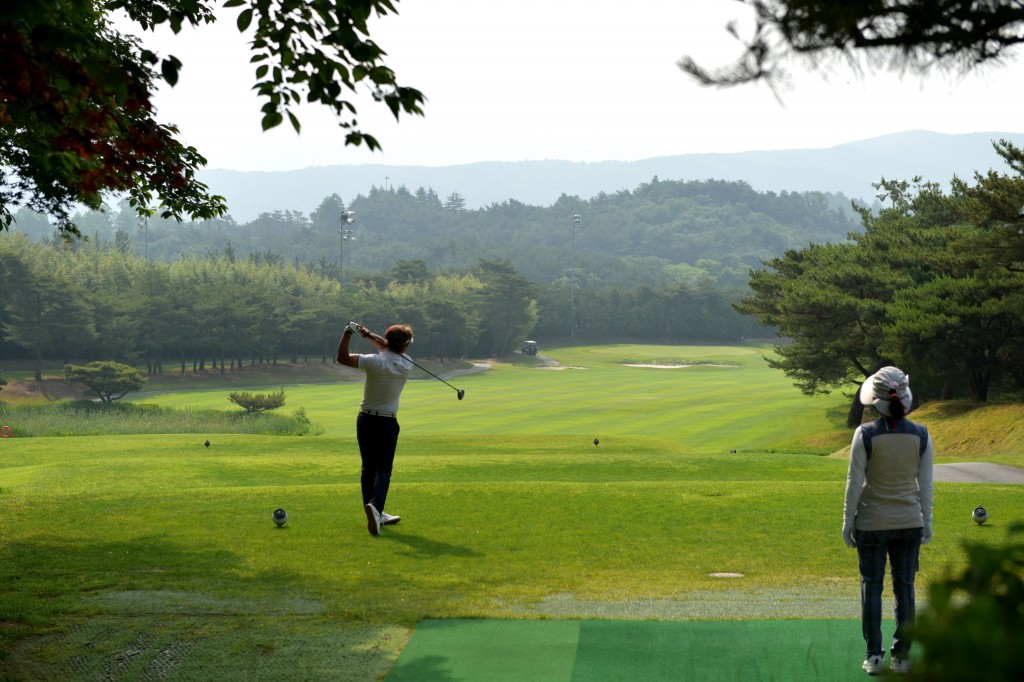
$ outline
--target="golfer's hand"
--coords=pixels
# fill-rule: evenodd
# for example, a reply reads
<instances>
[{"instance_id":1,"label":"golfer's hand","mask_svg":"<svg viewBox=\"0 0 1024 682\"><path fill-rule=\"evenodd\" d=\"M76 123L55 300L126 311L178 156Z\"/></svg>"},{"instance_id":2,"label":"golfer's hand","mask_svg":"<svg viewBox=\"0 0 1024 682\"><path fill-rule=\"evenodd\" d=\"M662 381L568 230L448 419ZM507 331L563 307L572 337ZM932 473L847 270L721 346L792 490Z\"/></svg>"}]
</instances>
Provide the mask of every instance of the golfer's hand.
<instances>
[{"instance_id":1,"label":"golfer's hand","mask_svg":"<svg viewBox=\"0 0 1024 682\"><path fill-rule=\"evenodd\" d=\"M855 524L853 520L844 521L842 532L844 541L849 548L856 548L856 541L854 535Z\"/></svg>"},{"instance_id":2,"label":"golfer's hand","mask_svg":"<svg viewBox=\"0 0 1024 682\"><path fill-rule=\"evenodd\" d=\"M922 540L922 544L928 544L932 539L932 526L930 521L925 523L923 530Z\"/></svg>"}]
</instances>

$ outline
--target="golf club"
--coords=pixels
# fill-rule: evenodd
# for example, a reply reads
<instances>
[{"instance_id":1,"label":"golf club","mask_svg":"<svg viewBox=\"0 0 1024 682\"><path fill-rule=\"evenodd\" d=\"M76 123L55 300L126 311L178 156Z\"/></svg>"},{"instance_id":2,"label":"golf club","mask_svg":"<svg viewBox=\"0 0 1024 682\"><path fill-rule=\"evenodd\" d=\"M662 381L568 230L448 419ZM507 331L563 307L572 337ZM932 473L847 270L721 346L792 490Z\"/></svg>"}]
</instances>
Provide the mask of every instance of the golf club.
<instances>
[{"instance_id":1,"label":"golf club","mask_svg":"<svg viewBox=\"0 0 1024 682\"><path fill-rule=\"evenodd\" d=\"M431 372L417 363L410 357L402 352L398 354L429 375L440 381L455 390L459 401L463 400L465 394L465 390L457 388L439 376ZM367 329L366 336L374 339L380 345L386 348L388 344L386 339L375 333ZM350 321L349 325L353 330L358 332L359 324Z\"/></svg>"},{"instance_id":2,"label":"golf club","mask_svg":"<svg viewBox=\"0 0 1024 682\"><path fill-rule=\"evenodd\" d=\"M465 390L456 388L445 380L426 369L421 366L405 354L400 354L417 367L431 376L441 381L456 391L458 400L462 400L465 394Z\"/></svg>"}]
</instances>

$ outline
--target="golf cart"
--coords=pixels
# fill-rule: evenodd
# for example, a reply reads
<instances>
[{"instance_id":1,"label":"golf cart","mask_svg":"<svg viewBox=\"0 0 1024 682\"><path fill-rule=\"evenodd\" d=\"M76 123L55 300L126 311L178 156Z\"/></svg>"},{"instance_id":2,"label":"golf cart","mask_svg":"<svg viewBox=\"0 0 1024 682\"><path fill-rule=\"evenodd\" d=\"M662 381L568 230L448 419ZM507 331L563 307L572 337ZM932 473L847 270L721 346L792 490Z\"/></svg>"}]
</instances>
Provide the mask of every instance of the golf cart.
<instances>
[{"instance_id":1,"label":"golf cart","mask_svg":"<svg viewBox=\"0 0 1024 682\"><path fill-rule=\"evenodd\" d=\"M538 351L538 346L536 341L528 340L524 342L521 351L523 355L535 356Z\"/></svg>"}]
</instances>

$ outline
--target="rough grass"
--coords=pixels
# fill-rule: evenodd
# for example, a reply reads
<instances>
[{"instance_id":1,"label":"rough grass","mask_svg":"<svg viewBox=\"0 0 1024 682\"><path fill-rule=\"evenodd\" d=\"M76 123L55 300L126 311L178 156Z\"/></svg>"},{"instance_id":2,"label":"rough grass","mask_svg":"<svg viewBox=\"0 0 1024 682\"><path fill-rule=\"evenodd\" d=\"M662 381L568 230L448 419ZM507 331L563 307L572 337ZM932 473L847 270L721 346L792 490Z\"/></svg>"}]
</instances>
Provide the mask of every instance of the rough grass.
<instances>
[{"instance_id":1,"label":"rough grass","mask_svg":"<svg viewBox=\"0 0 1024 682\"><path fill-rule=\"evenodd\" d=\"M926 405L918 412L914 413L913 418L928 424L937 445L937 461L985 461L1024 467L1024 405L1018 404L1003 405L955 402Z\"/></svg>"},{"instance_id":2,"label":"rough grass","mask_svg":"<svg viewBox=\"0 0 1024 682\"><path fill-rule=\"evenodd\" d=\"M927 426L935 444L935 463L978 462L991 462L1024 468L1024 404L994 404L954 401L927 404L912 413L911 418ZM836 458L849 458L849 444L834 453Z\"/></svg>"},{"instance_id":3,"label":"rough grass","mask_svg":"<svg viewBox=\"0 0 1024 682\"><path fill-rule=\"evenodd\" d=\"M301 409L297 410L251 414L239 409L221 410L190 407L175 409L121 402L107 404L90 401L61 401L41 404L33 401L27 401L14 405L0 406L0 420L11 427L14 438L57 436L91 436L154 433L200 434L221 433L238 433L272 435L300 435L317 432L318 428Z\"/></svg>"}]
</instances>

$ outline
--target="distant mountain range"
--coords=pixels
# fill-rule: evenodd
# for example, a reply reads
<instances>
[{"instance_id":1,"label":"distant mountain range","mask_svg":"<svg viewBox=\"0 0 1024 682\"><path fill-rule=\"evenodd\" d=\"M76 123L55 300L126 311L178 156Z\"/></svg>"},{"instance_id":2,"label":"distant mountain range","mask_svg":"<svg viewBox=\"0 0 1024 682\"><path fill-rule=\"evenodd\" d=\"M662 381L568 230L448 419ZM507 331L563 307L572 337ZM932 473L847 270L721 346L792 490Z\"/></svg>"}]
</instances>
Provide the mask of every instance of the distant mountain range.
<instances>
[{"instance_id":1,"label":"distant mountain range","mask_svg":"<svg viewBox=\"0 0 1024 682\"><path fill-rule=\"evenodd\" d=\"M511 200L542 207L550 206L563 194L588 199L600 193L632 190L656 176L663 180L743 180L757 191L820 191L838 193L872 204L875 191L869 185L880 178L909 180L915 176L947 186L953 176L970 180L976 171L1009 171L992 147L993 140L1005 139L1024 147L1024 133L993 132L951 135L918 130L878 137L827 148L677 155L633 161L578 162L556 161L482 162L450 166L337 165L276 172L256 172L210 169L199 174L213 192L227 197L230 214L239 222L249 221L266 211L293 210L307 214L316 209L324 198L335 192L347 203L359 195L368 195L372 187L404 187L413 193L420 187L434 190L442 200L456 191L471 209Z\"/></svg>"}]
</instances>

